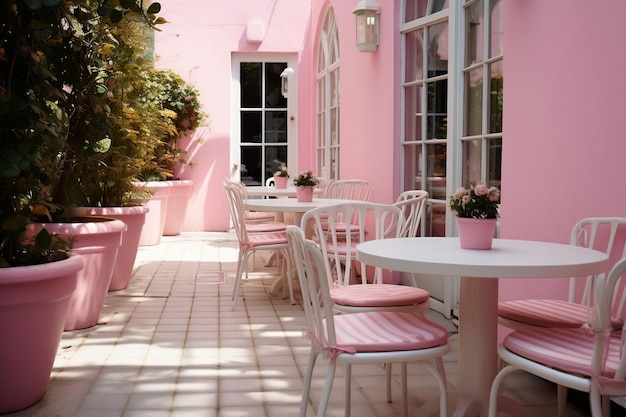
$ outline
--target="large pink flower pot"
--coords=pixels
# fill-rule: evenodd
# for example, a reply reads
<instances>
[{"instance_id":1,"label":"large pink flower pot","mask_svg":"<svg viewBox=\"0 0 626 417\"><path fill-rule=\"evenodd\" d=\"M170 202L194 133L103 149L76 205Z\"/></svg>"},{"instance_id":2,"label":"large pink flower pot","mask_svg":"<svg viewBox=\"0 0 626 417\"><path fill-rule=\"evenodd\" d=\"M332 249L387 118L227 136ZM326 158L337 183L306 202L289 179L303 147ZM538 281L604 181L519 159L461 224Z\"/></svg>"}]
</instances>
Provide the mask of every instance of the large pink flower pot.
<instances>
[{"instance_id":1,"label":"large pink flower pot","mask_svg":"<svg viewBox=\"0 0 626 417\"><path fill-rule=\"evenodd\" d=\"M169 193L169 198L166 211L165 222L163 232L163 236L174 236L180 234L185 217L189 199L193 185L193 181L189 180L174 180L168 182L171 186Z\"/></svg>"},{"instance_id":2,"label":"large pink flower pot","mask_svg":"<svg viewBox=\"0 0 626 417\"><path fill-rule=\"evenodd\" d=\"M86 217L84 218L72 218L76 222L58 223L38 223L29 225L28 232L35 234L42 228L46 228L50 234L57 233L64 238L75 236L75 241L72 252L83 255L85 262L85 267L78 275L77 286L70 300L70 304L64 330L74 330L94 326L98 321L110 283L119 248L122 242L122 236L126 228L125 222L116 219L100 217Z\"/></svg>"},{"instance_id":3,"label":"large pink flower pot","mask_svg":"<svg viewBox=\"0 0 626 417\"><path fill-rule=\"evenodd\" d=\"M126 225L126 230L123 234L122 243L119 249L113 271L109 287L109 291L114 291L127 288L132 277L133 270L138 250L140 238L145 221L146 215L150 209L146 206L131 206L127 207L79 207L74 209L74 213L79 216L103 216L117 219L123 221Z\"/></svg>"},{"instance_id":4,"label":"large pink flower pot","mask_svg":"<svg viewBox=\"0 0 626 417\"><path fill-rule=\"evenodd\" d=\"M46 390L66 319L71 296L76 286L78 273L84 266L84 258L75 254L66 260L31 266L0 268L0 414L19 410L34 404L42 398Z\"/></svg>"},{"instance_id":5,"label":"large pink flower pot","mask_svg":"<svg viewBox=\"0 0 626 417\"><path fill-rule=\"evenodd\" d=\"M149 210L146 216L145 223L140 237L139 246L159 245L164 230L166 214L168 205L171 186L170 182L166 181L151 181L149 182L141 182L135 183L135 188L139 190L144 189L152 190L153 194L146 204Z\"/></svg>"}]
</instances>

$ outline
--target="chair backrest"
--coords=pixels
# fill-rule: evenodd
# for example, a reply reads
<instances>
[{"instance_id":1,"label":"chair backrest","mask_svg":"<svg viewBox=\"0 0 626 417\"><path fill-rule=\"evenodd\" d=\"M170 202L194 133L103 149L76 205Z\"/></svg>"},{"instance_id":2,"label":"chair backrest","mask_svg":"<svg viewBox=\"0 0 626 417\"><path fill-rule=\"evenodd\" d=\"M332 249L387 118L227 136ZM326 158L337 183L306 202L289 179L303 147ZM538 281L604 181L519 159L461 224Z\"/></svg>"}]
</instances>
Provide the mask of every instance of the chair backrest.
<instances>
[{"instance_id":1,"label":"chair backrest","mask_svg":"<svg viewBox=\"0 0 626 417\"><path fill-rule=\"evenodd\" d=\"M372 190L370 183L364 180L354 179L349 179L347 180L335 180L326 185L324 189L323 196L324 198L343 199L366 201L370 201Z\"/></svg>"},{"instance_id":2,"label":"chair backrest","mask_svg":"<svg viewBox=\"0 0 626 417\"><path fill-rule=\"evenodd\" d=\"M245 222L245 202L247 193L243 184L226 179L223 184L224 189L232 223L238 239L241 244L248 242L248 237Z\"/></svg>"},{"instance_id":3,"label":"chair backrest","mask_svg":"<svg viewBox=\"0 0 626 417\"><path fill-rule=\"evenodd\" d=\"M610 259L614 260L618 260L626 256L626 218L616 217L594 217L580 220L573 228L571 232L570 244L585 247L592 248L608 254ZM582 298L579 290L577 290L577 284L581 282L577 277L570 278L569 292L568 301L574 302L578 299L582 303L588 305L591 300L594 277L590 275L584 282L584 288L582 292ZM614 299L612 303L614 316L622 317L626 293L623 286L618 285L616 289L613 293Z\"/></svg>"},{"instance_id":4,"label":"chair backrest","mask_svg":"<svg viewBox=\"0 0 626 417\"><path fill-rule=\"evenodd\" d=\"M361 274L361 283L365 284L369 282L382 283L382 268L373 268L373 275L369 280L367 267L356 259L356 247L358 243L368 240L396 237L402 225L402 213L400 208L391 205L359 201L353 201L340 204L319 207L308 211L302 216L301 227L305 230L311 230L313 236L317 236L324 257L327 276L333 280L335 285L349 285L352 278L357 268ZM339 219L351 218L353 222L345 223Z\"/></svg>"},{"instance_id":5,"label":"chair backrest","mask_svg":"<svg viewBox=\"0 0 626 417\"><path fill-rule=\"evenodd\" d=\"M305 239L304 231L299 226L289 225L286 230L299 280L309 336L312 341L320 346L336 346L336 336L333 318L333 304L330 299L330 293L329 280L324 276L326 272L322 252L315 242Z\"/></svg>"},{"instance_id":6,"label":"chair backrest","mask_svg":"<svg viewBox=\"0 0 626 417\"><path fill-rule=\"evenodd\" d=\"M271 186L275 186L275 181L273 177L268 177L265 183L266 186L269 187Z\"/></svg>"},{"instance_id":7,"label":"chair backrest","mask_svg":"<svg viewBox=\"0 0 626 417\"><path fill-rule=\"evenodd\" d=\"M598 275L594 283L594 289L593 328L595 337L595 341L593 361L593 368L596 375L602 375L606 377L610 377L613 375L604 375L604 365L607 360L608 355L616 352L611 352L607 347L612 328L611 319L611 302L615 297L615 293L618 289L621 277L626 271L626 256L615 264L605 279L605 274ZM615 380L622 381L626 380L626 343L620 343L622 352L618 352L619 358L619 362L616 373L613 377ZM622 330L621 341L626 337L626 323Z\"/></svg>"},{"instance_id":8,"label":"chair backrest","mask_svg":"<svg viewBox=\"0 0 626 417\"><path fill-rule=\"evenodd\" d=\"M421 190L412 190L401 193L400 195L393 205L399 208L402 212L403 223L397 237L414 237L418 236L418 232L420 227L423 215L426 209L429 196L428 192Z\"/></svg>"}]
</instances>

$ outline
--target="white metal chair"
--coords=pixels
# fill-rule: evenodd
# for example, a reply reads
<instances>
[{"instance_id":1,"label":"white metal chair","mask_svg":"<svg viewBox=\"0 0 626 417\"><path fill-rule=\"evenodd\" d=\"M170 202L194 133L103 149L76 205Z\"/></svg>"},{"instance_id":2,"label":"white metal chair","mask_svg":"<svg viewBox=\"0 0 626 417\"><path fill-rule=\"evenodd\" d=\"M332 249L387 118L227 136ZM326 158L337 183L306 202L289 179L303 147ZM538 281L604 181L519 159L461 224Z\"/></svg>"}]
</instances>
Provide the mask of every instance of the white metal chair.
<instances>
[{"instance_id":1,"label":"white metal chair","mask_svg":"<svg viewBox=\"0 0 626 417\"><path fill-rule=\"evenodd\" d=\"M507 364L497 375L491 388L489 410L489 417L496 417L501 386L508 375L517 370L525 371L563 387L589 393L591 413L593 417L608 417L610 403L609 396L626 396L626 344L624 340L626 328L615 330L611 318L611 307L615 289L619 287L620 276L626 272L626 258L622 258L611 270L606 279L604 273L595 277L592 290L594 300L589 315L592 319L590 325L576 328L530 328L515 331L507 336L498 348L499 358ZM558 415L564 415L564 404L558 403Z\"/></svg>"},{"instance_id":2,"label":"white metal chair","mask_svg":"<svg viewBox=\"0 0 626 417\"><path fill-rule=\"evenodd\" d=\"M403 222L401 228L396 237L414 237L418 236L418 232L420 227L423 216L427 206L429 196L428 192L421 190L411 190L401 193L400 195L393 205L401 209Z\"/></svg>"},{"instance_id":3,"label":"white metal chair","mask_svg":"<svg viewBox=\"0 0 626 417\"><path fill-rule=\"evenodd\" d=\"M573 276L570 280L568 300L542 299L516 300L501 302L498 307L499 323L510 328L517 329L532 327L580 327L588 323L588 308L592 299L592 288L594 277L578 278ZM613 259L619 259L626 255L626 218L614 217L584 218L574 226L571 233L570 244L587 247L605 252ZM612 302L612 323L615 328L621 328L623 323L622 316L626 296L626 292L617 291Z\"/></svg>"},{"instance_id":4,"label":"white metal chair","mask_svg":"<svg viewBox=\"0 0 626 417\"><path fill-rule=\"evenodd\" d=\"M428 309L430 296L427 291L410 286L383 283L383 269L366 265L356 259L356 245L366 240L366 234L368 239L379 239L398 236L403 226L402 210L392 205L358 201L335 205L323 206L304 213L301 223L303 229L312 228L313 234L319 237L319 242L325 261L326 274L330 280L330 296L338 312L351 313L361 311L385 310L408 311L415 313ZM351 218L351 222L346 223L334 219Z\"/></svg>"},{"instance_id":5,"label":"white metal chair","mask_svg":"<svg viewBox=\"0 0 626 417\"><path fill-rule=\"evenodd\" d=\"M271 212L258 212L245 210L244 215L244 219L247 225L265 223L275 223L275 213ZM247 191L245 184L240 182L225 180L231 182L235 186L237 186L239 190L243 195L244 200L248 198ZM263 227L258 228L260 232L263 232Z\"/></svg>"},{"instance_id":6,"label":"white metal chair","mask_svg":"<svg viewBox=\"0 0 626 417\"><path fill-rule=\"evenodd\" d=\"M370 201L372 191L372 187L370 183L364 180L356 179L348 179L344 180L333 180L324 187L323 198L344 199L364 201Z\"/></svg>"},{"instance_id":7,"label":"white metal chair","mask_svg":"<svg viewBox=\"0 0 626 417\"><path fill-rule=\"evenodd\" d=\"M401 371L402 387L401 416L408 416L407 393L407 362L421 362L434 377L440 391L440 417L447 415L447 399L445 374L442 358L450 349L447 339L448 335L445 329L422 316L403 312L381 311L334 315L330 294L329 279L326 275L325 259L320 249L315 242L305 239L303 230L296 226L288 226L287 231L299 277L307 323L307 332L311 342L311 349L306 371L300 409L300 417L305 417L309 400L313 371L319 355L325 355L330 359L324 386L317 413L318 417L325 416L334 380L337 364L345 364L345 416L350 417L351 369L352 364L382 364L394 362L402 364Z\"/></svg>"},{"instance_id":8,"label":"white metal chair","mask_svg":"<svg viewBox=\"0 0 626 417\"><path fill-rule=\"evenodd\" d=\"M295 305L291 277L291 272L289 250L289 245L284 228L280 231L256 232L252 232L248 229L257 225L246 225L244 216L245 210L244 204L245 200L237 183L228 180L224 182L224 191L225 191L232 222L239 242L239 252L235 286L233 292L233 309L236 308L244 270L246 270L249 256L259 251L274 251L280 254L286 262L285 276L287 280L291 302Z\"/></svg>"}]
</instances>

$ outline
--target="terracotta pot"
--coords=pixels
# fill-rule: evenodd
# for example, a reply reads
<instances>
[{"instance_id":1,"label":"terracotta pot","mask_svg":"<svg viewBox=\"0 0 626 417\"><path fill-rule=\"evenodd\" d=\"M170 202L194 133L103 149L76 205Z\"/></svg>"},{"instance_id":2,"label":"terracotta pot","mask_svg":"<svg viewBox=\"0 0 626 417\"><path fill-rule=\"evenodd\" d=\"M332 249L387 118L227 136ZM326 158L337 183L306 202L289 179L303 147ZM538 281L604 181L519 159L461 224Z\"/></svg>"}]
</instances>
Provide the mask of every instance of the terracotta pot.
<instances>
[{"instance_id":1,"label":"terracotta pot","mask_svg":"<svg viewBox=\"0 0 626 417\"><path fill-rule=\"evenodd\" d=\"M139 245L143 246L158 245L163 234L170 192L171 186L170 182L166 181L152 181L148 182L139 182L134 184L136 189L149 189L154 193L145 205L150 209L145 218L145 223L140 236Z\"/></svg>"},{"instance_id":2,"label":"terracotta pot","mask_svg":"<svg viewBox=\"0 0 626 417\"><path fill-rule=\"evenodd\" d=\"M286 189L288 184L289 179L288 177L274 176L275 187L278 189Z\"/></svg>"},{"instance_id":3,"label":"terracotta pot","mask_svg":"<svg viewBox=\"0 0 626 417\"><path fill-rule=\"evenodd\" d=\"M171 185L169 193L169 198L166 211L163 233L164 236L172 236L179 235L181 232L186 213L187 208L193 185L193 181L189 180L176 180L167 182Z\"/></svg>"},{"instance_id":4,"label":"terracotta pot","mask_svg":"<svg viewBox=\"0 0 626 417\"><path fill-rule=\"evenodd\" d=\"M130 206L128 207L79 207L74 209L74 213L79 216L97 216L114 218L123 221L126 225L126 230L123 234L122 239L122 243L118 251L117 256L108 290L113 291L119 290L127 288L132 277L133 270L138 250L140 237L144 226L146 216L149 210L148 206Z\"/></svg>"},{"instance_id":5,"label":"terracotta pot","mask_svg":"<svg viewBox=\"0 0 626 417\"><path fill-rule=\"evenodd\" d=\"M315 187L309 186L296 186L296 192L297 200L300 202L311 202L313 198L314 188Z\"/></svg>"},{"instance_id":6,"label":"terracotta pot","mask_svg":"<svg viewBox=\"0 0 626 417\"><path fill-rule=\"evenodd\" d=\"M82 256L74 254L69 259L40 265L0 268L0 347L0 414L19 410L28 407L41 399L46 391L66 319L71 296L76 287L78 273L84 266L84 260Z\"/></svg>"},{"instance_id":7,"label":"terracotta pot","mask_svg":"<svg viewBox=\"0 0 626 417\"><path fill-rule=\"evenodd\" d=\"M65 325L63 330L74 330L94 326L98 321L110 283L119 248L122 242L122 236L127 226L120 220L103 217L73 217L72 222L62 223L38 223L30 224L27 229L27 234L32 236L38 233L42 228L46 228L50 234L57 233L64 238L75 236L75 241L71 252L83 255L85 267L78 275L76 289L72 295Z\"/></svg>"},{"instance_id":8,"label":"terracotta pot","mask_svg":"<svg viewBox=\"0 0 626 417\"><path fill-rule=\"evenodd\" d=\"M486 219L462 218L456 217L460 244L462 249L486 250L490 250L492 247L492 243L497 222L497 219Z\"/></svg>"}]
</instances>

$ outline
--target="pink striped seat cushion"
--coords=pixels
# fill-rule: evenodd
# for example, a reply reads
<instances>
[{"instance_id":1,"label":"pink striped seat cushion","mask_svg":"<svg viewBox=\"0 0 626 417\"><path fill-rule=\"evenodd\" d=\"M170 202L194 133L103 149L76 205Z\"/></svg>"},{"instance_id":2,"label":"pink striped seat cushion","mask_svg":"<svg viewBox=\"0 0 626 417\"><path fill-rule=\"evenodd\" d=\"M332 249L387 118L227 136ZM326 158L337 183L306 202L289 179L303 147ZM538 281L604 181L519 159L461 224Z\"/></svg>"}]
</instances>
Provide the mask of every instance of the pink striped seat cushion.
<instances>
[{"instance_id":1,"label":"pink striped seat cushion","mask_svg":"<svg viewBox=\"0 0 626 417\"><path fill-rule=\"evenodd\" d=\"M594 333L585 329L557 328L535 328L516 331L508 335L503 342L504 346L510 351L535 362L557 369L578 375L592 376L592 364L594 345ZM612 333L610 341L609 352L603 375L609 378L613 378L620 360L621 336ZM625 381L620 382L626 386Z\"/></svg>"},{"instance_id":2,"label":"pink striped seat cushion","mask_svg":"<svg viewBox=\"0 0 626 417\"><path fill-rule=\"evenodd\" d=\"M273 220L275 217L275 213L271 212L256 212L252 211L250 212L246 212L245 215L245 221L254 221Z\"/></svg>"},{"instance_id":3,"label":"pink striped seat cushion","mask_svg":"<svg viewBox=\"0 0 626 417\"><path fill-rule=\"evenodd\" d=\"M255 246L266 245L279 244L288 243L286 232L277 232L275 233L264 233L252 234L248 235L248 246Z\"/></svg>"},{"instance_id":4,"label":"pink striped seat cushion","mask_svg":"<svg viewBox=\"0 0 626 417\"><path fill-rule=\"evenodd\" d=\"M421 316L417 316L409 313L395 312L366 312L364 313L342 314L334 316L335 325L337 336L337 347L344 349L352 348L359 352L376 352L421 349L439 346L447 342L448 332L442 327Z\"/></svg>"},{"instance_id":5,"label":"pink striped seat cushion","mask_svg":"<svg viewBox=\"0 0 626 417\"><path fill-rule=\"evenodd\" d=\"M423 303L429 301L429 293L425 290L405 285L387 284L356 284L352 285L337 287L330 290L330 296L332 301L339 305L360 307L408 306Z\"/></svg>"},{"instance_id":6,"label":"pink striped seat cushion","mask_svg":"<svg viewBox=\"0 0 626 417\"><path fill-rule=\"evenodd\" d=\"M348 252L346 242L339 241L335 246L332 242L327 242L327 252L330 256L330 254L336 254L346 256ZM350 253L352 258L356 258L356 248L357 242L351 242Z\"/></svg>"},{"instance_id":7,"label":"pink striped seat cushion","mask_svg":"<svg viewBox=\"0 0 626 417\"><path fill-rule=\"evenodd\" d=\"M250 224L246 225L246 229L248 233L276 232L285 231L286 227L286 224L281 222L269 222L271 223L266 223Z\"/></svg>"},{"instance_id":8,"label":"pink striped seat cushion","mask_svg":"<svg viewBox=\"0 0 626 417\"><path fill-rule=\"evenodd\" d=\"M563 300L541 299L531 299L527 300L515 300L498 303L498 315L511 320L540 327L555 327L578 328L589 322L590 318L587 307L583 305L568 302ZM623 322L620 318L611 318L612 326L615 329L621 329Z\"/></svg>"}]
</instances>

